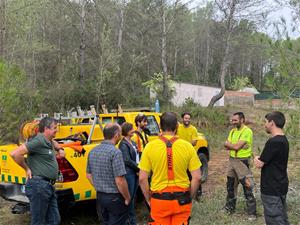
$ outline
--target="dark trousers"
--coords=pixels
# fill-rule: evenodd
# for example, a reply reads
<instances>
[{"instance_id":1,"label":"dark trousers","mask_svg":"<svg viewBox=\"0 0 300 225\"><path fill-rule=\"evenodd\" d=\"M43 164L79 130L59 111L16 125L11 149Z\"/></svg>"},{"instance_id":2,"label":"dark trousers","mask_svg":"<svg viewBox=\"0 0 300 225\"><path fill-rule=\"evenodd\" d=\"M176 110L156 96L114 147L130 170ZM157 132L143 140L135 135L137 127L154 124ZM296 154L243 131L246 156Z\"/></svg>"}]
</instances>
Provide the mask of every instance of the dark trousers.
<instances>
[{"instance_id":1,"label":"dark trousers","mask_svg":"<svg viewBox=\"0 0 300 225\"><path fill-rule=\"evenodd\" d=\"M121 194L119 193L109 193L97 192L97 205L101 206L96 208L102 211L97 213L99 214L101 213L104 225L127 225L128 223L128 206L125 205L125 201Z\"/></svg>"},{"instance_id":2,"label":"dark trousers","mask_svg":"<svg viewBox=\"0 0 300 225\"><path fill-rule=\"evenodd\" d=\"M286 196L287 195L277 196L273 196L269 195L261 194L261 197L264 209L264 213L265 221L267 225L289 225L287 213Z\"/></svg>"},{"instance_id":3,"label":"dark trousers","mask_svg":"<svg viewBox=\"0 0 300 225\"><path fill-rule=\"evenodd\" d=\"M129 219L130 225L136 225L135 205L135 198L138 186L138 178L136 174L134 173L130 173L125 175L126 180L127 180L129 192L131 197L131 201L129 205Z\"/></svg>"},{"instance_id":4,"label":"dark trousers","mask_svg":"<svg viewBox=\"0 0 300 225\"><path fill-rule=\"evenodd\" d=\"M30 202L31 225L58 225L60 222L60 216L58 208L56 195L54 186L47 181L40 179L34 178L28 180L25 187L26 195Z\"/></svg>"}]
</instances>

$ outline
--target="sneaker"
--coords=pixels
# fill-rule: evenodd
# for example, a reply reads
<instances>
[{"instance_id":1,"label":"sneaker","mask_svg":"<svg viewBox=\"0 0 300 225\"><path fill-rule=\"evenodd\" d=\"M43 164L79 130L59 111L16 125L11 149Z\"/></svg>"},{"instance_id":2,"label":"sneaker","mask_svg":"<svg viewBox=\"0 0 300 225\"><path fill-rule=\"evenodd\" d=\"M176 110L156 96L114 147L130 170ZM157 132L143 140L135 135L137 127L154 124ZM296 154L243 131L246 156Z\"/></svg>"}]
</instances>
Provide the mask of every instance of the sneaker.
<instances>
[{"instance_id":1,"label":"sneaker","mask_svg":"<svg viewBox=\"0 0 300 225\"><path fill-rule=\"evenodd\" d=\"M257 217L256 215L249 215L248 217L248 221L251 221L249 222L254 221L258 218Z\"/></svg>"}]
</instances>

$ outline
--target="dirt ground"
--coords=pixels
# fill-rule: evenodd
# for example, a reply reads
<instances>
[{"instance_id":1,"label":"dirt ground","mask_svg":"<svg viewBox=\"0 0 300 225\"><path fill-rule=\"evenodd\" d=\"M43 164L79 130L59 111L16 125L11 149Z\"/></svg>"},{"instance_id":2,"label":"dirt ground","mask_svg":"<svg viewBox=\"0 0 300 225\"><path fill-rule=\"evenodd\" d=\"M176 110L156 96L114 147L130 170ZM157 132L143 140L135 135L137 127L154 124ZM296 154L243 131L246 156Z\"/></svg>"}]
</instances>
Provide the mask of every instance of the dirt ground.
<instances>
[{"instance_id":1,"label":"dirt ground","mask_svg":"<svg viewBox=\"0 0 300 225\"><path fill-rule=\"evenodd\" d=\"M208 179L203 185L203 195L210 195L214 191L216 187L224 185L226 178L224 172L226 171L227 165L228 153L224 150L211 152L211 158L209 162L209 174ZM94 209L94 205L92 204L89 206L83 205L75 208L73 212L63 219L62 223L65 225L82 225L87 224L91 225L98 224L97 219L96 213ZM11 209L15 203L7 201L0 197L0 225L25 225L29 224L29 213L18 215L11 213ZM137 212L138 221L147 221L147 210L143 202L139 202L137 206L138 209Z\"/></svg>"}]
</instances>

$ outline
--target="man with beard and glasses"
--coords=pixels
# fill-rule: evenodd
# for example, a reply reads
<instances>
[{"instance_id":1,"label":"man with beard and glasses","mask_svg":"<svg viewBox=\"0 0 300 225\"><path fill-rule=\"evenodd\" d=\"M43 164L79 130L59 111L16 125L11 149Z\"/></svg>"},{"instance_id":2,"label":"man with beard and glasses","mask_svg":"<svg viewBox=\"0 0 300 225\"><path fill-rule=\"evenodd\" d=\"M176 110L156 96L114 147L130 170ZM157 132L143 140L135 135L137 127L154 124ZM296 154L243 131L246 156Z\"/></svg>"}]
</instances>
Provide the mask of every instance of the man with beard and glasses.
<instances>
[{"instance_id":1,"label":"man with beard and glasses","mask_svg":"<svg viewBox=\"0 0 300 225\"><path fill-rule=\"evenodd\" d=\"M227 196L225 208L226 212L231 213L235 211L236 204L237 186L239 182L243 187L244 195L246 199L247 208L247 212L249 216L249 220L254 220L256 217L256 200L253 194L253 187L254 183L252 173L249 166L251 155L252 157L252 152L253 134L251 129L245 125L245 117L243 112L237 112L232 115L231 119L231 123L234 127L230 132L227 140L224 145L226 149L230 152L229 164L227 174Z\"/></svg>"},{"instance_id":2,"label":"man with beard and glasses","mask_svg":"<svg viewBox=\"0 0 300 225\"><path fill-rule=\"evenodd\" d=\"M289 153L289 143L283 131L283 128L285 124L285 117L283 113L277 111L269 113L265 117L265 129L267 133L271 135L271 136L266 143L263 151L260 156L255 157L254 162L256 167L261 169L261 197L264 208L264 214L266 225L289 225L287 213L286 194L287 196L289 180L288 179L287 168Z\"/></svg>"},{"instance_id":3,"label":"man with beard and glasses","mask_svg":"<svg viewBox=\"0 0 300 225\"><path fill-rule=\"evenodd\" d=\"M196 145L197 139L197 129L192 125L191 124L191 114L187 112L185 112L181 115L182 119L182 124L179 124L177 132L178 137L189 142L194 146Z\"/></svg>"}]
</instances>

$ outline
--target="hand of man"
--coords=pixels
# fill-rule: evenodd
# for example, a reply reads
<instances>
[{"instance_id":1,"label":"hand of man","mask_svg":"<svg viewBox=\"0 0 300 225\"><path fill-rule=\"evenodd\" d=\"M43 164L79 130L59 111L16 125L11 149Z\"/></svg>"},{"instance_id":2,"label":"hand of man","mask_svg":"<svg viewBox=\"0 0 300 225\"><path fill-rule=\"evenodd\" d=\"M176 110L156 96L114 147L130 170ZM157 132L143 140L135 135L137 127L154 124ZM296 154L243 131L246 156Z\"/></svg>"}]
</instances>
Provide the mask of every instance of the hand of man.
<instances>
[{"instance_id":1,"label":"hand of man","mask_svg":"<svg viewBox=\"0 0 300 225\"><path fill-rule=\"evenodd\" d=\"M125 204L127 207L130 203L130 197L129 199L125 199Z\"/></svg>"},{"instance_id":2,"label":"hand of man","mask_svg":"<svg viewBox=\"0 0 300 225\"><path fill-rule=\"evenodd\" d=\"M26 171L26 182L27 180L32 178L32 173L30 169L28 168Z\"/></svg>"},{"instance_id":3,"label":"hand of man","mask_svg":"<svg viewBox=\"0 0 300 225\"><path fill-rule=\"evenodd\" d=\"M65 157L65 151L61 148L57 151L56 158L60 159Z\"/></svg>"},{"instance_id":4,"label":"hand of man","mask_svg":"<svg viewBox=\"0 0 300 225\"><path fill-rule=\"evenodd\" d=\"M254 159L254 163L257 168L262 168L264 166L264 162L259 159L259 156L256 156Z\"/></svg>"}]
</instances>

